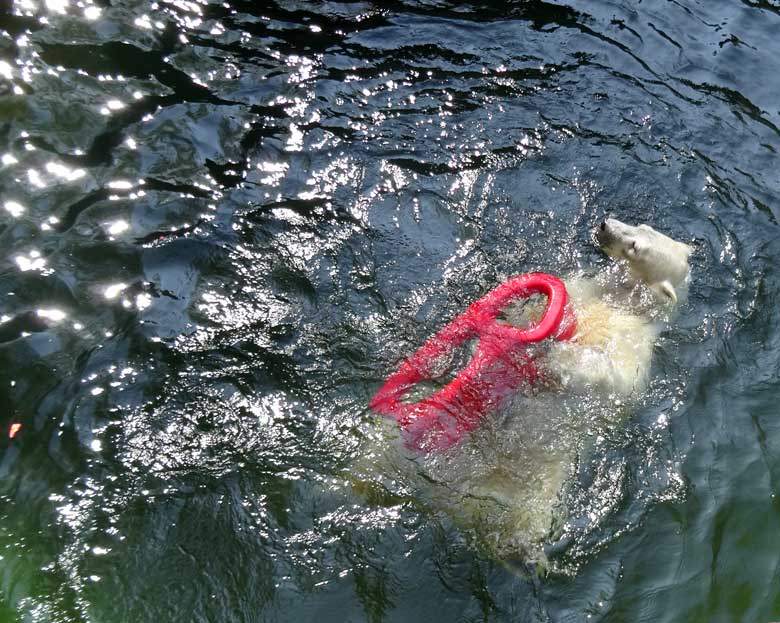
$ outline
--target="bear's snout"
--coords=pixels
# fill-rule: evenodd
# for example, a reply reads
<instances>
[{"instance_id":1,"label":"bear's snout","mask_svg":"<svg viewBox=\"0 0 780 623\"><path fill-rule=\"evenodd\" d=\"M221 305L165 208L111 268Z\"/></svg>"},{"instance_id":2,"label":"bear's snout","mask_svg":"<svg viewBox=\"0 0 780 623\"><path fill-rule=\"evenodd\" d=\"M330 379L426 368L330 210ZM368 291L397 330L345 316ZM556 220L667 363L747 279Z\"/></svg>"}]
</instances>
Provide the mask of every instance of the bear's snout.
<instances>
[{"instance_id":1,"label":"bear's snout","mask_svg":"<svg viewBox=\"0 0 780 623\"><path fill-rule=\"evenodd\" d=\"M605 248L609 246L614 242L614 237L613 228L609 222L610 218L600 223L596 232L595 235L596 240L600 247Z\"/></svg>"}]
</instances>

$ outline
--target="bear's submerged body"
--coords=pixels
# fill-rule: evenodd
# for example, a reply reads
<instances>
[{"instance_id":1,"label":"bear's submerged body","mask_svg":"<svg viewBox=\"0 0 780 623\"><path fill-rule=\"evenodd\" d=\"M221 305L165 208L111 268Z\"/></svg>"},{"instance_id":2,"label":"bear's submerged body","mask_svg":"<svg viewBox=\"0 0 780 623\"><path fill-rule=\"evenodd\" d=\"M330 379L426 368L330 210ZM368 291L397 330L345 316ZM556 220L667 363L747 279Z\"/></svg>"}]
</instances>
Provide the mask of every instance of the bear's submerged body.
<instances>
[{"instance_id":1,"label":"bear's submerged body","mask_svg":"<svg viewBox=\"0 0 780 623\"><path fill-rule=\"evenodd\" d=\"M609 283L604 279L578 275L566 279L565 283L571 307L577 320L577 331L571 340L551 343L543 361L546 376L553 379L560 388L572 392L602 391L625 397L642 391L647 382L653 344L662 325L660 321L639 313L625 302L626 296L620 291L626 287L618 283ZM544 300L532 305L521 305L516 309L508 308L503 316L506 323L522 328L533 323L543 312Z\"/></svg>"}]
</instances>

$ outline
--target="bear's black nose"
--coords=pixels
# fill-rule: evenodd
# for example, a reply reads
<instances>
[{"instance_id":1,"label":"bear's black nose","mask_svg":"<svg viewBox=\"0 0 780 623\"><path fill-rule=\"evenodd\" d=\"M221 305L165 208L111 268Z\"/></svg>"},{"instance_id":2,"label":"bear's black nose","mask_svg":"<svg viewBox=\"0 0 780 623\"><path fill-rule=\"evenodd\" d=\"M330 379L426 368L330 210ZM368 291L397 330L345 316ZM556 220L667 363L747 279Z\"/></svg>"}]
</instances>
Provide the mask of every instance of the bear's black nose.
<instances>
[{"instance_id":1,"label":"bear's black nose","mask_svg":"<svg viewBox=\"0 0 780 623\"><path fill-rule=\"evenodd\" d=\"M600 227L601 231L605 231L606 229L606 221L605 221L601 223Z\"/></svg>"}]
</instances>

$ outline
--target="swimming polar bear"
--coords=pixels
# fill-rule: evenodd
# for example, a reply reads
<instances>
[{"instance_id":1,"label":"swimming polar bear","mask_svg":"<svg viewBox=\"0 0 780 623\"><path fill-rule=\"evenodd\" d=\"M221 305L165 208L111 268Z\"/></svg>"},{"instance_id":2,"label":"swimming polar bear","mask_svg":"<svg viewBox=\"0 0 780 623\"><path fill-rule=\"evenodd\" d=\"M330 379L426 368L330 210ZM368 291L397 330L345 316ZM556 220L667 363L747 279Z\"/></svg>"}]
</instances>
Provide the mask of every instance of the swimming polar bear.
<instances>
[{"instance_id":1,"label":"swimming polar bear","mask_svg":"<svg viewBox=\"0 0 780 623\"><path fill-rule=\"evenodd\" d=\"M500 559L515 559L545 567L544 545L554 528L566 519L561 498L588 433L600 427L618 425L632 396L641 395L648 381L654 343L679 303L685 299L689 277L688 260L692 248L660 233L646 225L632 226L607 218L595 231L596 243L617 262L594 275L578 273L564 280L577 321L577 332L570 341L548 343L541 371L547 381L540 387L530 388L460 443L444 452L402 457L385 463L383 477L412 488L417 499L434 512L442 510L476 543ZM504 313L504 321L522 328L537 321L544 308L543 300L534 298L508 306Z\"/></svg>"},{"instance_id":2,"label":"swimming polar bear","mask_svg":"<svg viewBox=\"0 0 780 623\"><path fill-rule=\"evenodd\" d=\"M631 226L611 218L601 223L595 236L600 248L618 262L613 268L588 279L580 275L564 280L578 323L578 330L573 341L554 343L547 359L550 370L565 386L572 388L597 388L624 397L642 393L648 383L653 346L657 337L674 313L679 303L687 299L691 246L672 239L647 225Z\"/></svg>"}]
</instances>

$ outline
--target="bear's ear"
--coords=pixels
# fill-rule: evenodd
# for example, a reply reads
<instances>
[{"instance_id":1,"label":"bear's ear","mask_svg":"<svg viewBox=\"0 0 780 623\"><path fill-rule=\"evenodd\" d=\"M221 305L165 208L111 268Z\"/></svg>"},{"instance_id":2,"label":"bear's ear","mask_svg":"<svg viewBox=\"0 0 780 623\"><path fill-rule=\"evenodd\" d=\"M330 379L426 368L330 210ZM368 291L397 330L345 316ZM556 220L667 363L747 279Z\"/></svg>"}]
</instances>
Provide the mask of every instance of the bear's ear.
<instances>
[{"instance_id":1,"label":"bear's ear","mask_svg":"<svg viewBox=\"0 0 780 623\"><path fill-rule=\"evenodd\" d=\"M673 286L670 282L665 280L651 285L650 288L663 300L673 305L676 305L678 300L677 297L676 292Z\"/></svg>"}]
</instances>

